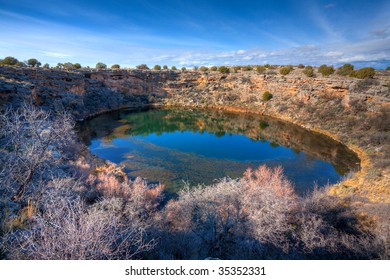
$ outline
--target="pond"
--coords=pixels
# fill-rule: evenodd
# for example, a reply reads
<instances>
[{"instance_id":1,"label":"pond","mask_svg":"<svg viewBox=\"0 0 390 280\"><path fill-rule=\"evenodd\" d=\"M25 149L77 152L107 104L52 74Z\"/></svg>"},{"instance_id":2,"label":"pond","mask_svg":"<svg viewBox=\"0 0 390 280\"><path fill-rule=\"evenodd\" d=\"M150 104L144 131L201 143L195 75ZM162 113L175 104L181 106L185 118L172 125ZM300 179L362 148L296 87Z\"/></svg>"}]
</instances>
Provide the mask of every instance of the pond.
<instances>
[{"instance_id":1,"label":"pond","mask_svg":"<svg viewBox=\"0 0 390 280\"><path fill-rule=\"evenodd\" d=\"M360 161L357 156L343 145L323 135L308 131L298 126L272 118L255 115L230 113L216 110L206 110L182 108L159 108L161 109L125 110L104 114L87 121L80 125L79 129L81 138L91 151L100 157L125 166L126 171L130 177L141 176L151 182L160 182L165 185L168 192L176 192L185 185L211 184L218 178L226 177L239 178L247 168L255 168L263 164L273 167L281 165L287 177L293 182L296 192L302 195L316 185L322 186L335 183L349 172L358 170Z\"/></svg>"}]
</instances>

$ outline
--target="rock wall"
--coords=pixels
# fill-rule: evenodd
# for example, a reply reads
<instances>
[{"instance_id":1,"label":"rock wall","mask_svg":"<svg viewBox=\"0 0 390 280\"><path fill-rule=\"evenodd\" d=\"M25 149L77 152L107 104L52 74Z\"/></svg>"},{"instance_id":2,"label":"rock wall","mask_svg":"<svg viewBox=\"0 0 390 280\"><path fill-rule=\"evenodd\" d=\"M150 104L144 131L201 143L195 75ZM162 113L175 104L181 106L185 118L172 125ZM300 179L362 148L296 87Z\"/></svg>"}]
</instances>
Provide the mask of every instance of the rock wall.
<instances>
[{"instance_id":1,"label":"rock wall","mask_svg":"<svg viewBox=\"0 0 390 280\"><path fill-rule=\"evenodd\" d=\"M335 98L341 98L345 107L357 100L364 100L370 108L379 103L388 103L390 99L390 75L381 74L373 81L367 81L343 77L335 75L330 78L319 77L309 78L304 75L301 69L295 69L292 74L283 77L272 70L265 74L258 74L254 72L244 72L224 75L217 72L169 71L121 70L113 71L86 71L72 72L35 68L22 68L0 67L0 103L1 107L10 106L18 107L24 100L28 100L41 107L54 110L70 110L79 120L103 112L128 107L154 105L159 104L187 106L225 106L252 107L256 105L265 109L271 105L261 101L261 96L264 91L272 92L274 100L273 105L279 101L288 99L292 102L301 102L305 104L313 104L322 96L329 96Z\"/></svg>"},{"instance_id":2,"label":"rock wall","mask_svg":"<svg viewBox=\"0 0 390 280\"><path fill-rule=\"evenodd\" d=\"M2 107L16 107L20 106L22 102L27 101L43 108L57 111L62 110L66 110L72 112L77 119L82 119L107 111L128 107L136 107L159 103L162 99L166 97L167 93L161 86L162 82L167 79L173 79L177 74L170 72L159 75L153 75L150 73L138 71L94 72L69 72L65 71L27 68L22 68L0 67L0 103Z\"/></svg>"}]
</instances>

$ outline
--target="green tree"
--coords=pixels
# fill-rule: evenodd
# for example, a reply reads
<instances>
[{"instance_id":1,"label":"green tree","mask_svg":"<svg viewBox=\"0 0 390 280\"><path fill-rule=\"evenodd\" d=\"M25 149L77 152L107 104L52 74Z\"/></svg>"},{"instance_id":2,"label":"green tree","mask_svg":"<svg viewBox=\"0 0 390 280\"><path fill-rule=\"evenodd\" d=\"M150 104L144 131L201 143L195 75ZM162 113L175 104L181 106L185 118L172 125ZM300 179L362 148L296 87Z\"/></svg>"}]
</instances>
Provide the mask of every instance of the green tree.
<instances>
[{"instance_id":1,"label":"green tree","mask_svg":"<svg viewBox=\"0 0 390 280\"><path fill-rule=\"evenodd\" d=\"M96 69L106 69L107 67L107 65L101 62L98 62L96 65Z\"/></svg>"},{"instance_id":2,"label":"green tree","mask_svg":"<svg viewBox=\"0 0 390 280\"><path fill-rule=\"evenodd\" d=\"M196 71L200 68L197 66L193 66L193 70Z\"/></svg>"},{"instance_id":3,"label":"green tree","mask_svg":"<svg viewBox=\"0 0 390 280\"><path fill-rule=\"evenodd\" d=\"M209 70L209 68L205 66L201 66L199 69L199 70L204 72Z\"/></svg>"},{"instance_id":4,"label":"green tree","mask_svg":"<svg viewBox=\"0 0 390 280\"><path fill-rule=\"evenodd\" d=\"M389 65L386 69L386 71L390 71L390 67Z\"/></svg>"},{"instance_id":5,"label":"green tree","mask_svg":"<svg viewBox=\"0 0 390 280\"><path fill-rule=\"evenodd\" d=\"M314 77L314 70L312 66L306 66L304 70L303 71L304 74L308 77Z\"/></svg>"},{"instance_id":6,"label":"green tree","mask_svg":"<svg viewBox=\"0 0 390 280\"><path fill-rule=\"evenodd\" d=\"M354 66L351 64L344 64L343 66L339 67L336 73L337 74L343 76L350 76L352 73L354 69Z\"/></svg>"},{"instance_id":7,"label":"green tree","mask_svg":"<svg viewBox=\"0 0 390 280\"><path fill-rule=\"evenodd\" d=\"M37 59L33 58L30 58L27 62L28 65L32 67L38 67L41 65L41 61L40 63Z\"/></svg>"},{"instance_id":8,"label":"green tree","mask_svg":"<svg viewBox=\"0 0 390 280\"><path fill-rule=\"evenodd\" d=\"M209 70L213 71L217 71L218 70L217 66L213 66L209 68L211 69Z\"/></svg>"},{"instance_id":9,"label":"green tree","mask_svg":"<svg viewBox=\"0 0 390 280\"><path fill-rule=\"evenodd\" d=\"M182 67L181 70L182 71L186 71L186 67Z\"/></svg>"},{"instance_id":10,"label":"green tree","mask_svg":"<svg viewBox=\"0 0 390 280\"><path fill-rule=\"evenodd\" d=\"M138 69L141 70L149 70L149 67L145 64L141 64L135 67Z\"/></svg>"},{"instance_id":11,"label":"green tree","mask_svg":"<svg viewBox=\"0 0 390 280\"><path fill-rule=\"evenodd\" d=\"M111 69L120 69L120 65L118 64L113 64L111 67Z\"/></svg>"},{"instance_id":12,"label":"green tree","mask_svg":"<svg viewBox=\"0 0 390 280\"><path fill-rule=\"evenodd\" d=\"M50 68L50 65L47 63L46 63L41 67L48 69Z\"/></svg>"},{"instance_id":13,"label":"green tree","mask_svg":"<svg viewBox=\"0 0 390 280\"><path fill-rule=\"evenodd\" d=\"M81 64L79 63L74 63L73 66L74 69L80 69L81 68Z\"/></svg>"},{"instance_id":14,"label":"green tree","mask_svg":"<svg viewBox=\"0 0 390 280\"><path fill-rule=\"evenodd\" d=\"M299 64L297 67L300 69L302 69L306 67L302 64Z\"/></svg>"},{"instance_id":15,"label":"green tree","mask_svg":"<svg viewBox=\"0 0 390 280\"><path fill-rule=\"evenodd\" d=\"M172 65L171 70L176 71L177 70L176 66L173 66Z\"/></svg>"},{"instance_id":16,"label":"green tree","mask_svg":"<svg viewBox=\"0 0 390 280\"><path fill-rule=\"evenodd\" d=\"M155 70L161 70L161 66L160 65L156 65L152 68Z\"/></svg>"},{"instance_id":17,"label":"green tree","mask_svg":"<svg viewBox=\"0 0 390 280\"><path fill-rule=\"evenodd\" d=\"M167 65L163 65L163 69L166 70L168 69L168 66Z\"/></svg>"},{"instance_id":18,"label":"green tree","mask_svg":"<svg viewBox=\"0 0 390 280\"><path fill-rule=\"evenodd\" d=\"M19 62L18 59L15 58L11 56L7 56L9 57L6 57L2 60L1 60L0 64L3 65L8 65L12 66L17 64Z\"/></svg>"},{"instance_id":19,"label":"green tree","mask_svg":"<svg viewBox=\"0 0 390 280\"><path fill-rule=\"evenodd\" d=\"M230 71L228 67L224 66L220 66L218 69L219 72L225 74L231 73L230 72Z\"/></svg>"},{"instance_id":20,"label":"green tree","mask_svg":"<svg viewBox=\"0 0 390 280\"><path fill-rule=\"evenodd\" d=\"M318 72L322 74L324 76L328 76L334 73L334 69L333 66L328 66L324 64L322 65L318 68Z\"/></svg>"}]
</instances>

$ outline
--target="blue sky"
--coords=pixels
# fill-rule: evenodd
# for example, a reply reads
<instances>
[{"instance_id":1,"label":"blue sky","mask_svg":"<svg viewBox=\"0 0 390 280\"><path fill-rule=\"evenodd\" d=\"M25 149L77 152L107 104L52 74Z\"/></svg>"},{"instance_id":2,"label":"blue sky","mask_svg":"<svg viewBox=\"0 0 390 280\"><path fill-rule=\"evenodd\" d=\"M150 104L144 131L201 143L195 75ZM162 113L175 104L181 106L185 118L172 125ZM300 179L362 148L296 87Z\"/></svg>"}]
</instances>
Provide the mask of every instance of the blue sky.
<instances>
[{"instance_id":1,"label":"blue sky","mask_svg":"<svg viewBox=\"0 0 390 280\"><path fill-rule=\"evenodd\" d=\"M177 0L157 1L134 0L90 1L60 0L0 0L0 57L11 56L24 60L34 57L53 66L60 62L78 62L85 66L94 66L98 62L103 62L110 66L116 62L123 67L131 67L143 63L152 66L156 64L182 66L207 65L294 64L302 63L308 65L332 64L336 66L345 63L352 63L358 66L373 66L380 69L390 65L390 1L360 0L330 1L314 0L310 1L214 0L181 1Z\"/></svg>"}]
</instances>

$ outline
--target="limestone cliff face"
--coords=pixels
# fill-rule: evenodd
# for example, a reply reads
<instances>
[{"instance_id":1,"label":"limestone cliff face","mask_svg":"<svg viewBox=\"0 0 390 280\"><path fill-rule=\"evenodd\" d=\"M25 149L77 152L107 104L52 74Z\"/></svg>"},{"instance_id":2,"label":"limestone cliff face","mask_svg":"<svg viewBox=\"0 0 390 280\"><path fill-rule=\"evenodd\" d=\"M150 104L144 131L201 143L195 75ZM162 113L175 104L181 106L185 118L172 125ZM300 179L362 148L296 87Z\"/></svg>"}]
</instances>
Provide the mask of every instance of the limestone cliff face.
<instances>
[{"instance_id":1,"label":"limestone cliff face","mask_svg":"<svg viewBox=\"0 0 390 280\"><path fill-rule=\"evenodd\" d=\"M76 117L80 119L106 111L127 107L155 104L205 106L235 106L243 108L253 108L257 106L261 109L275 110L272 106L279 104L284 100L306 104L315 104L320 97L338 98L343 100L343 106L348 107L357 100L363 100L370 108L374 108L377 103L388 103L390 99L389 85L390 79L387 75L379 75L375 81L364 81L356 79L336 76L329 78L318 77L314 78L307 78L299 69L295 69L293 73L283 77L272 70L265 74L258 74L254 72L244 72L224 75L217 72L209 72L205 73L189 71L182 72L176 71L150 71L132 70L104 71L92 72L88 71L72 72L65 71L28 68L22 68L0 67L0 104L5 105L17 106L24 100L31 100L34 104L47 108L57 110L68 110L74 113ZM262 101L261 96L264 91L272 92L274 102L266 104Z\"/></svg>"},{"instance_id":2,"label":"limestone cliff face","mask_svg":"<svg viewBox=\"0 0 390 280\"><path fill-rule=\"evenodd\" d=\"M128 71L106 72L71 72L55 70L20 68L0 67L0 104L5 107L6 106L18 107L23 101L27 101L46 109L57 110L66 110L72 112L77 119L81 119L107 111L128 107L137 106L143 106L160 102L167 94L161 85L161 81L174 76L174 73L168 73L164 75L152 75L148 73L138 71L126 72Z\"/></svg>"}]
</instances>

